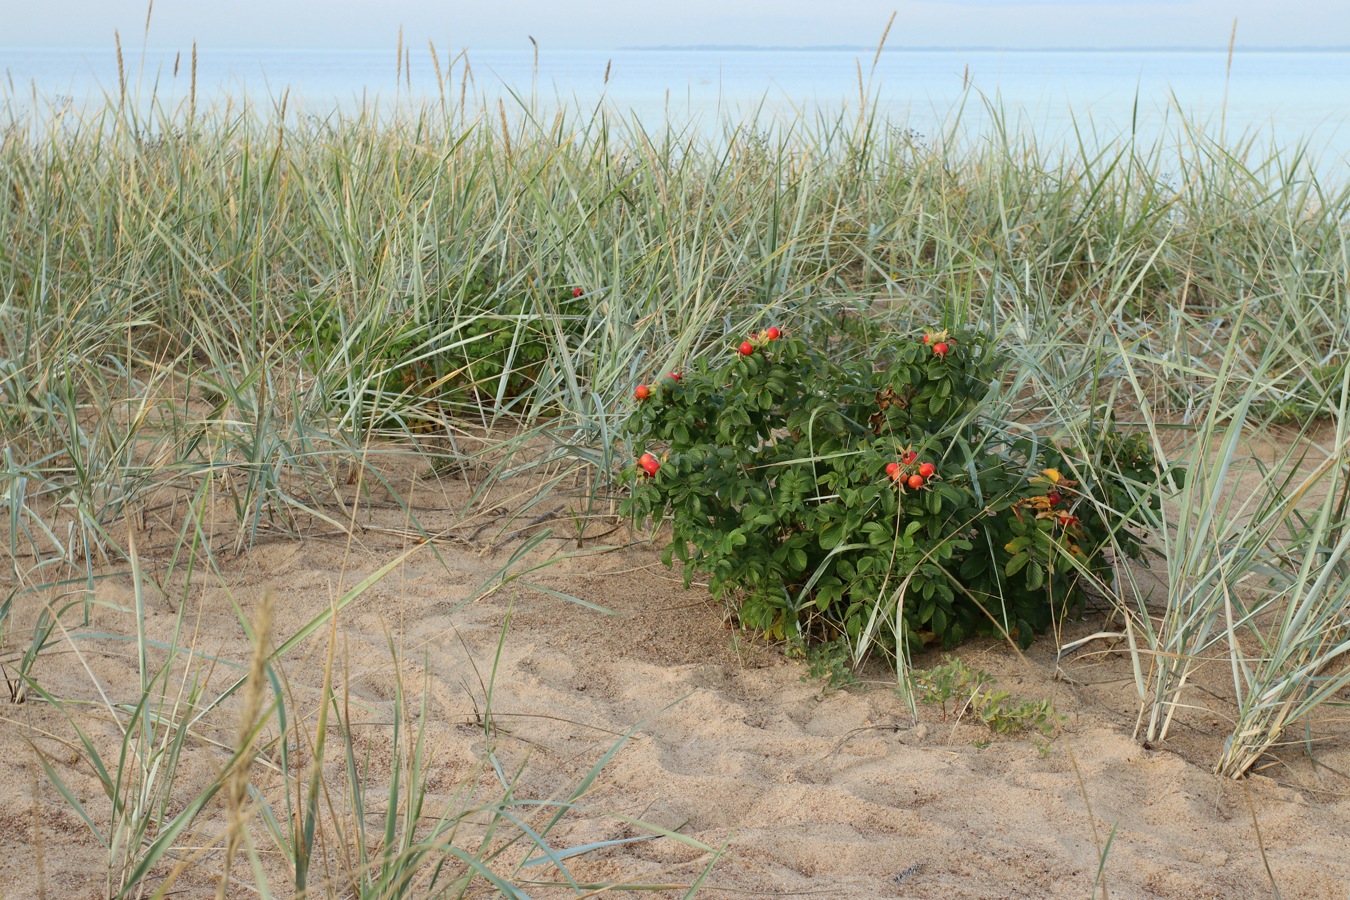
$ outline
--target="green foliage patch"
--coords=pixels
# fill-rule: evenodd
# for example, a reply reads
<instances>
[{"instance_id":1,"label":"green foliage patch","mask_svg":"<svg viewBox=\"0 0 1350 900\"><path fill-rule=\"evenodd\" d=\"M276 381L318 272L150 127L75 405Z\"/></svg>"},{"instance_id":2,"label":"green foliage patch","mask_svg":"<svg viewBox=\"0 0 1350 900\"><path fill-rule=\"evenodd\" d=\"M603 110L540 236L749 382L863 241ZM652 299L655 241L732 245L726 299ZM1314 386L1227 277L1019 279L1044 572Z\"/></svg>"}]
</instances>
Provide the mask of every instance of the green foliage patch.
<instances>
[{"instance_id":1,"label":"green foliage patch","mask_svg":"<svg viewBox=\"0 0 1350 900\"><path fill-rule=\"evenodd\" d=\"M910 685L920 702L941 706L944 719L951 709L958 717L969 713L995 733L1004 734L1032 731L1047 739L1053 736L1064 717L1056 713L1049 700L1031 701L1014 698L1009 691L992 688L993 678L985 671L971 668L959 659L948 657L943 662L928 669L915 670L910 673Z\"/></svg>"},{"instance_id":2,"label":"green foliage patch","mask_svg":"<svg viewBox=\"0 0 1350 900\"><path fill-rule=\"evenodd\" d=\"M364 406L381 413L373 424L386 424L391 398L403 397L410 403L429 403L440 411L503 406L527 394L553 356L558 340L577 340L584 330L589 302L579 288L560 285L542 286L531 283L502 283L485 266L447 283L418 301L393 302L381 310L347 310L336 297L300 295L287 323L290 339L298 345L307 368L327 377L330 393L347 396L354 392L371 398Z\"/></svg>"}]
</instances>

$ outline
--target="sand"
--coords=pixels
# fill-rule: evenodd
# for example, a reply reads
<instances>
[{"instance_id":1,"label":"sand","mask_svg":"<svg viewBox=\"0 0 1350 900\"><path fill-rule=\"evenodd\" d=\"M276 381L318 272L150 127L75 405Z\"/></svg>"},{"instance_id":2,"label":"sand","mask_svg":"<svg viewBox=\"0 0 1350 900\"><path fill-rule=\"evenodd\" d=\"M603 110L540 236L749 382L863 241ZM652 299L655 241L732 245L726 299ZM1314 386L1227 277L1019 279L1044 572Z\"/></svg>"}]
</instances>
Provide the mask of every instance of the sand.
<instances>
[{"instance_id":1,"label":"sand","mask_svg":"<svg viewBox=\"0 0 1350 900\"><path fill-rule=\"evenodd\" d=\"M457 519L464 486L424 477L416 498L422 523L445 538L423 546L339 615L335 684L349 699L357 744L369 755L372 810L379 813L390 764L392 707L400 682L414 707L427 687L427 747L432 755L427 811L434 816L483 759L489 681L497 758L508 772L521 771L517 797L564 797L625 732L633 732L552 837L559 848L644 833L607 813L639 818L726 850L707 875L701 897L1089 897L1108 841L1102 877L1111 897L1267 897L1346 898L1350 875L1350 741L1332 734L1310 756L1300 747L1286 748L1243 782L1216 777L1209 769L1226 732L1225 704L1201 682L1167 745L1145 748L1134 736L1137 700L1126 656L1095 643L1057 669L1054 638L1043 638L1024 656L996 640L972 641L957 654L1022 699L1051 701L1066 721L1047 747L1028 734L997 736L968 717L925 706L915 724L883 669L867 669L854 684L832 691L777 647L725 627L723 608L659 563L659 549L607 520L592 521L578 550L565 496L511 520L507 502L492 516ZM232 604L251 613L266 587L277 592L275 635L285 637L322 612L343 589L410 548L402 510L387 506L361 513L355 542L317 525L306 539L267 534L240 556L221 552L219 574L200 572L186 596L178 579L147 590L148 630L162 640L170 634L180 602L197 650L243 664L250 648ZM0 737L0 892L5 897L95 898L103 892L106 853L44 774L30 742L43 750L101 827L110 813L65 717L40 698L6 706ZM38 660L34 674L56 696L99 701L91 673L114 703L136 699L135 645L115 640L59 641ZM662 837L607 849L572 861L576 878L688 884L703 874L710 857ZM178 808L227 761L237 704L206 717L184 751L171 808ZM328 635L325 627L279 661L312 730ZM98 581L90 631L131 634L132 583L123 564ZM549 526L556 531L527 557L550 565L474 599L523 542ZM175 896L211 896L221 855L212 852L175 878ZM166 560L173 523L152 518L136 533L150 569ZM115 748L116 733L98 701L75 712L105 753ZM16 608L4 659L24 648L39 602L31 596ZM277 894L289 896L281 861L257 820L251 830ZM263 754L253 784L276 803L285 788ZM200 844L217 835L226 815L218 798L201 817ZM209 672L208 696L240 674L222 662ZM1101 613L1067 627L1065 641L1102 628ZM230 896L254 896L240 864ZM610 612L596 612L529 585L571 595ZM571 896L565 888L538 888L535 897ZM936 650L915 661L920 667L942 661ZM548 867L531 867L526 875L553 879Z\"/></svg>"}]
</instances>

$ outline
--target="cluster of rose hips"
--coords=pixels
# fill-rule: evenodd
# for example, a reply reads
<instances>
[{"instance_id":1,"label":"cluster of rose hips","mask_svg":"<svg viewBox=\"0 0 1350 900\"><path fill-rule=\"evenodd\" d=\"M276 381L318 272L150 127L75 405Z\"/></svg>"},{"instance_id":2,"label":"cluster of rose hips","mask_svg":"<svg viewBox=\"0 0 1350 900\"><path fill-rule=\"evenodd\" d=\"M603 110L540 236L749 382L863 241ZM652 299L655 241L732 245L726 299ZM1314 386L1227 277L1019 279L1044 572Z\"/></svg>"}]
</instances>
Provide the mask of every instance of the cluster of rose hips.
<instances>
[{"instance_id":1,"label":"cluster of rose hips","mask_svg":"<svg viewBox=\"0 0 1350 900\"><path fill-rule=\"evenodd\" d=\"M932 352L940 358L944 358L950 351L955 341L951 339L947 330L943 331L923 334L922 342L931 346Z\"/></svg>"},{"instance_id":2,"label":"cluster of rose hips","mask_svg":"<svg viewBox=\"0 0 1350 900\"><path fill-rule=\"evenodd\" d=\"M936 466L930 462L917 463L917 453L911 450L907 450L901 454L901 461L888 463L885 468L886 474L895 482L914 490L921 488L938 473Z\"/></svg>"},{"instance_id":3,"label":"cluster of rose hips","mask_svg":"<svg viewBox=\"0 0 1350 900\"><path fill-rule=\"evenodd\" d=\"M739 346L738 351L741 356L751 356L757 347L780 338L782 334L781 330L776 326L771 326L764 331L751 335L749 340L743 341Z\"/></svg>"},{"instance_id":4,"label":"cluster of rose hips","mask_svg":"<svg viewBox=\"0 0 1350 900\"><path fill-rule=\"evenodd\" d=\"M1080 523L1080 519L1069 511L1064 509L1057 509L1066 499L1063 492L1072 489L1076 482L1064 478L1058 470L1052 468L1043 470L1040 475L1032 479L1033 482L1049 482L1049 486L1044 496L1043 507L1039 498L1032 498L1031 504L1040 510L1036 518L1053 518L1058 525L1066 529L1074 526Z\"/></svg>"},{"instance_id":5,"label":"cluster of rose hips","mask_svg":"<svg viewBox=\"0 0 1350 900\"><path fill-rule=\"evenodd\" d=\"M1079 523L1079 518L1066 510L1055 511L1055 518L1058 524L1064 528L1069 528ZM1051 508L1057 507L1063 500L1062 494L1056 490L1052 490L1045 494Z\"/></svg>"},{"instance_id":6,"label":"cluster of rose hips","mask_svg":"<svg viewBox=\"0 0 1350 900\"><path fill-rule=\"evenodd\" d=\"M634 391L635 398L639 401L645 401L651 397L653 390L648 384L638 384ZM665 377L672 382L677 383L681 380L682 376L680 372L671 372Z\"/></svg>"},{"instance_id":7,"label":"cluster of rose hips","mask_svg":"<svg viewBox=\"0 0 1350 900\"><path fill-rule=\"evenodd\" d=\"M638 468L648 477L654 477L660 469L660 462L649 452L644 452L637 460ZM653 395L653 388L646 384L640 384L635 388L634 395L639 402L648 400ZM682 380L682 374L677 371L669 373L665 376L668 383L664 386L669 389Z\"/></svg>"}]
</instances>

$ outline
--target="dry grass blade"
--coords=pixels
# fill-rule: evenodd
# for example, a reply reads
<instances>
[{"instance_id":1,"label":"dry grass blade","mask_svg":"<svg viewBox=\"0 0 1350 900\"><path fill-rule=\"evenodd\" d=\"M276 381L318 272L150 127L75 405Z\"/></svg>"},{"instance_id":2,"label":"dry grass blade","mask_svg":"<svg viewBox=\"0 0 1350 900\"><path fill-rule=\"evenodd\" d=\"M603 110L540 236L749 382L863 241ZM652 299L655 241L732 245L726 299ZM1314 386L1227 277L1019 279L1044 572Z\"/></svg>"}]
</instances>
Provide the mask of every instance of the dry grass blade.
<instances>
[{"instance_id":1,"label":"dry grass blade","mask_svg":"<svg viewBox=\"0 0 1350 900\"><path fill-rule=\"evenodd\" d=\"M266 673L276 597L274 591L268 589L263 592L254 623L254 651L244 687L236 743L240 751L232 763L231 769L224 775L226 804L228 817L224 864L217 890L217 900L222 900L226 895L235 856L241 844L247 842L247 830L252 811L247 804L250 771L256 755L255 741L258 725L263 716L263 703L268 690Z\"/></svg>"}]
</instances>

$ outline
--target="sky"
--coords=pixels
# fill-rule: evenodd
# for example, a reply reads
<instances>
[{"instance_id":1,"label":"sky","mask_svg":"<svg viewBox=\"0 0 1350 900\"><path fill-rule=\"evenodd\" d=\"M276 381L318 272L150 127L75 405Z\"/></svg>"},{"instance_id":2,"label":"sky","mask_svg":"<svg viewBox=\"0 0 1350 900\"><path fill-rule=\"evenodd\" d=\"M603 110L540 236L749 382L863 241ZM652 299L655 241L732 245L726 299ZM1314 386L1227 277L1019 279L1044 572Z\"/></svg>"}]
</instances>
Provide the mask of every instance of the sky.
<instances>
[{"instance_id":1,"label":"sky","mask_svg":"<svg viewBox=\"0 0 1350 900\"><path fill-rule=\"evenodd\" d=\"M784 45L875 45L893 11L897 14L887 44L906 47L989 46L1012 48L1158 46L1226 47L1236 17L1238 46L1301 46L1350 45L1350 2L1346 0L885 0L686 0L676 3L648 3L638 0L322 0L155 0L147 43L157 47L186 47L193 41L213 47L393 47L401 26L408 44L423 48L430 39L442 50L523 47L533 36L542 47L611 48L636 45L731 44ZM0 0L0 47L110 47L117 29L125 47L140 47L145 32L146 0Z\"/></svg>"}]
</instances>

